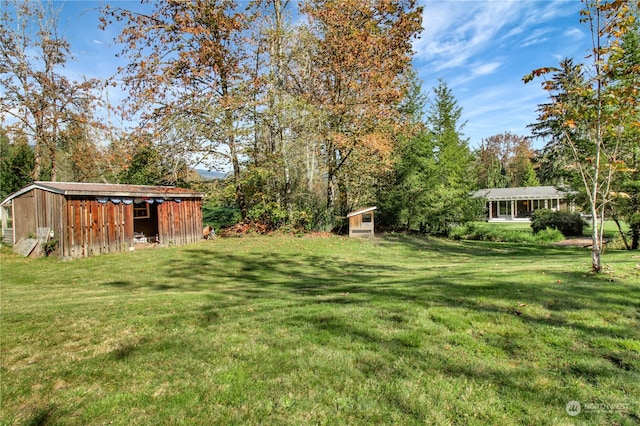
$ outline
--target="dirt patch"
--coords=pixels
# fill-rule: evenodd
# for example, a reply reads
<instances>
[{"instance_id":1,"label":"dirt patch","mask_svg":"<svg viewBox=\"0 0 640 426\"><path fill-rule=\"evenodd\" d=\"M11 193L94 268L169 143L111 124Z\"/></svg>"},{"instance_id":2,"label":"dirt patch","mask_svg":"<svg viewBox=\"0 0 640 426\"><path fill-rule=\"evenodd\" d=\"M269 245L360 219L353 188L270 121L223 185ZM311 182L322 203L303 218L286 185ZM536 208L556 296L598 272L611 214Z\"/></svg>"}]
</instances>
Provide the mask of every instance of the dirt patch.
<instances>
[{"instance_id":1,"label":"dirt patch","mask_svg":"<svg viewBox=\"0 0 640 426\"><path fill-rule=\"evenodd\" d=\"M591 237L581 237L577 238L568 238L562 241L554 243L555 245L564 246L576 247L591 248L593 241ZM602 241L605 245L609 243L614 240L611 238L606 238Z\"/></svg>"},{"instance_id":2,"label":"dirt patch","mask_svg":"<svg viewBox=\"0 0 640 426\"><path fill-rule=\"evenodd\" d=\"M569 238L555 243L555 245L573 247L577 247L590 248L593 241L591 237L581 237L579 238Z\"/></svg>"}]
</instances>

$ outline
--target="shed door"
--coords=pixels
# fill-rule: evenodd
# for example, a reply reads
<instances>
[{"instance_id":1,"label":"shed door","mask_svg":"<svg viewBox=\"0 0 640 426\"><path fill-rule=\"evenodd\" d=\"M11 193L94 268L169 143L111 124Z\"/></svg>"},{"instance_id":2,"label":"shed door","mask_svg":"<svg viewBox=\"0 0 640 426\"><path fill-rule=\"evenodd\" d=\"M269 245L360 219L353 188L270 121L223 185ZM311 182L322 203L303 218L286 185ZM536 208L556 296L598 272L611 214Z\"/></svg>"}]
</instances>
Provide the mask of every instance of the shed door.
<instances>
[{"instance_id":1,"label":"shed door","mask_svg":"<svg viewBox=\"0 0 640 426\"><path fill-rule=\"evenodd\" d=\"M35 213L35 198L32 196L24 196L13 199L14 212L14 233L16 242L22 238L24 238L31 234L35 237L36 232Z\"/></svg>"}]
</instances>

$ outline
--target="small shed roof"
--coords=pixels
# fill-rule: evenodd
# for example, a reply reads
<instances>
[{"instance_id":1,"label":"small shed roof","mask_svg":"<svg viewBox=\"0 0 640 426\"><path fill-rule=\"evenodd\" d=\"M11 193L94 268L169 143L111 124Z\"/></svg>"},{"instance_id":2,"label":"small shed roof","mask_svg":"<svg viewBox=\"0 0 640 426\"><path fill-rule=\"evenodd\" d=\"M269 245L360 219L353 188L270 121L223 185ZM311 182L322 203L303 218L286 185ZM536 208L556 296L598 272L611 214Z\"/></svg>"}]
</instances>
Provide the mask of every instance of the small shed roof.
<instances>
[{"instance_id":1,"label":"small shed roof","mask_svg":"<svg viewBox=\"0 0 640 426\"><path fill-rule=\"evenodd\" d=\"M366 207L362 209L352 212L347 215L347 217L350 217L366 213L377 209L377 207L373 206L375 207Z\"/></svg>"},{"instance_id":2,"label":"small shed roof","mask_svg":"<svg viewBox=\"0 0 640 426\"><path fill-rule=\"evenodd\" d=\"M476 198L485 198L490 201L517 200L546 199L553 199L566 198L569 193L552 186L540 186L538 187L527 187L480 189L471 195Z\"/></svg>"},{"instance_id":3,"label":"small shed roof","mask_svg":"<svg viewBox=\"0 0 640 426\"><path fill-rule=\"evenodd\" d=\"M0 205L4 205L16 197L34 189L40 189L50 192L68 196L88 196L111 197L135 197L142 198L146 197L179 198L202 198L203 194L187 189L170 186L129 185L117 184L84 183L70 182L55 182L37 181L32 184L8 196Z\"/></svg>"}]
</instances>

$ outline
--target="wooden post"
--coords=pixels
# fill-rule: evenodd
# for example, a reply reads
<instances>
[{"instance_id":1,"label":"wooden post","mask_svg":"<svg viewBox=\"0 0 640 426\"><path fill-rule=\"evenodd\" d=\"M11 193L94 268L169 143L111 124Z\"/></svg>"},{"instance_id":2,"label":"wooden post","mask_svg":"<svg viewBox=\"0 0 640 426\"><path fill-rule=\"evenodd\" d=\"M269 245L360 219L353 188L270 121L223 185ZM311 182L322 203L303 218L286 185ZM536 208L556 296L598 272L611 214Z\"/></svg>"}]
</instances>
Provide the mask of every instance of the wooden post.
<instances>
[{"instance_id":1,"label":"wooden post","mask_svg":"<svg viewBox=\"0 0 640 426\"><path fill-rule=\"evenodd\" d=\"M1 228L2 236L1 234L2 242L4 242L5 234L8 230L7 217L8 219L8 207L3 206L1 207L0 208L1 224Z\"/></svg>"}]
</instances>

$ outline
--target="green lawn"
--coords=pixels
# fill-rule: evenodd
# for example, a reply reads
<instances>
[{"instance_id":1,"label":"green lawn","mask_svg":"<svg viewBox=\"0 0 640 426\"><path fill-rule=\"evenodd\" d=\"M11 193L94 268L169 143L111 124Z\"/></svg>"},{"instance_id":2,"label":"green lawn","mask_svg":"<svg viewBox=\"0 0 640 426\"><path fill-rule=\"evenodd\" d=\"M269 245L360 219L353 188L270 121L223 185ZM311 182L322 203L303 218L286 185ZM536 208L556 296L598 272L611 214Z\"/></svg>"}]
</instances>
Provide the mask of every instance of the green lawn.
<instances>
[{"instance_id":1,"label":"green lawn","mask_svg":"<svg viewBox=\"0 0 640 426\"><path fill-rule=\"evenodd\" d=\"M605 252L606 274L591 276L588 250L546 246L416 239L401 236L376 239L269 237L219 239L182 247L146 250L64 262L54 259L28 260L3 251L0 257L1 424L350 424L458 424L465 425L510 424L561 425L584 424L639 424L640 414L640 252ZM564 408L572 399L581 403L582 413L570 417Z\"/></svg>"},{"instance_id":2,"label":"green lawn","mask_svg":"<svg viewBox=\"0 0 640 426\"><path fill-rule=\"evenodd\" d=\"M472 222L478 225L495 227L506 230L513 230L527 232L532 232L531 223L527 222ZM616 224L613 220L605 220L604 235L607 238L619 238L619 231ZM588 225L584 227L583 234L585 236L591 236L591 225L589 222ZM621 223L621 226L624 232L628 232L630 227L625 223Z\"/></svg>"}]
</instances>

